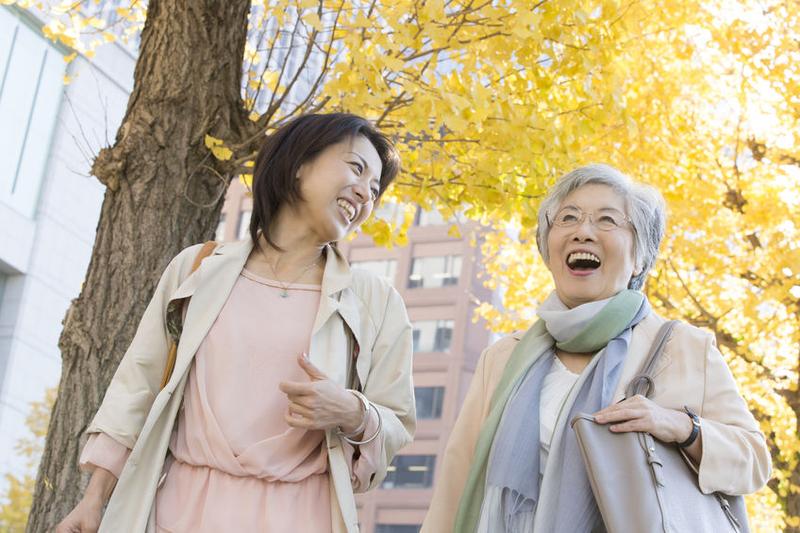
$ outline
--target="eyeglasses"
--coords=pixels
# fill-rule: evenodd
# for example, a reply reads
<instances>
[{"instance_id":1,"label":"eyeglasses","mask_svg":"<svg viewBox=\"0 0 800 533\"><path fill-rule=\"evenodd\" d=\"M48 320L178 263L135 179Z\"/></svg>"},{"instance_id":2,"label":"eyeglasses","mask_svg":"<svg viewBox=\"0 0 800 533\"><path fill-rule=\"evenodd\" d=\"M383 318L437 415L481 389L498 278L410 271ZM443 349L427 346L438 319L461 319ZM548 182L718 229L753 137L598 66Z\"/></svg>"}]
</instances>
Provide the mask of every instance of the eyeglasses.
<instances>
[{"instance_id":1,"label":"eyeglasses","mask_svg":"<svg viewBox=\"0 0 800 533\"><path fill-rule=\"evenodd\" d=\"M552 219L547 214L546 218L549 224L561 227L574 227L582 224L587 216L591 224L598 229L604 231L610 231L621 228L628 223L632 223L632 220L625 214L613 208L603 209L599 212L591 213L585 212L578 208L574 207L566 207L559 210Z\"/></svg>"}]
</instances>

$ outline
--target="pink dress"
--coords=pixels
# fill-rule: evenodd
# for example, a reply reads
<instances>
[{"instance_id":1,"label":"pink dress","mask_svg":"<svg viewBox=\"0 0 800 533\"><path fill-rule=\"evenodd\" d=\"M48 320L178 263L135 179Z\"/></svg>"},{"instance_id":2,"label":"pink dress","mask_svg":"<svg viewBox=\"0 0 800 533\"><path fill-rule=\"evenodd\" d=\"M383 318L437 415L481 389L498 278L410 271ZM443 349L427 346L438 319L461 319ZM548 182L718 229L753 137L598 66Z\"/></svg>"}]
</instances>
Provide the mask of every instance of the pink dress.
<instances>
[{"instance_id":1,"label":"pink dress","mask_svg":"<svg viewBox=\"0 0 800 533\"><path fill-rule=\"evenodd\" d=\"M320 301L320 286L294 284L284 299L280 285L243 270L224 307L197 352L189 376L176 426L171 440L167 471L156 497L156 522L158 532L216 532L220 531L299 532L331 532L330 492L324 432L291 428L284 419L289 404L286 395L277 388L282 381L309 381L308 377L297 362L297 355L308 351L313 324ZM103 433L92 435L79 461L87 469L100 465L119 477L129 450ZM360 448L358 458L351 461L351 477L355 488L369 483L381 445L380 438ZM377 421L372 410L366 434L376 429ZM355 449L345 446L346 457L354 458Z\"/></svg>"}]
</instances>

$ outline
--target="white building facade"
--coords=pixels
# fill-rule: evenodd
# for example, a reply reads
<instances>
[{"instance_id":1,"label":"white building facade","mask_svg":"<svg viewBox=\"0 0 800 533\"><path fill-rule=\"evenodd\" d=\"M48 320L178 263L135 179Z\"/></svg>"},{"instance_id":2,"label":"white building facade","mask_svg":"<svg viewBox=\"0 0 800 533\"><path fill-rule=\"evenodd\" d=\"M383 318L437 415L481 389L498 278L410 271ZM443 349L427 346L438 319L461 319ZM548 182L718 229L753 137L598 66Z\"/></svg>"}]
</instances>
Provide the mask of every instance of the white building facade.
<instances>
[{"instance_id":1,"label":"white building facade","mask_svg":"<svg viewBox=\"0 0 800 533\"><path fill-rule=\"evenodd\" d=\"M47 389L58 385L61 362L58 341L64 317L72 299L78 296L89 262L105 187L89 174L92 159L102 147L112 144L133 84L134 56L126 48L114 44L101 47L91 60L80 55L69 64L63 59L73 51L45 39L40 31L44 20L31 11L0 5L0 473L22 474L26 464L13 448L22 437L30 436L25 421L31 402L42 400Z\"/></svg>"}]
</instances>

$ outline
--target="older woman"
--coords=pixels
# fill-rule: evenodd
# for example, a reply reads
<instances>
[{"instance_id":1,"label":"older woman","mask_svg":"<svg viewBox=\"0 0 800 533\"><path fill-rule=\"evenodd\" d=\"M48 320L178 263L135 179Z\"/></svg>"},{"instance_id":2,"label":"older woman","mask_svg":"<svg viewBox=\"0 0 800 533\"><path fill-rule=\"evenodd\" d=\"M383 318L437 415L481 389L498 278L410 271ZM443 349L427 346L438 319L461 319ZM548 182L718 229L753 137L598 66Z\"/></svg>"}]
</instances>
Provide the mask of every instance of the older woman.
<instances>
[{"instance_id":1,"label":"older woman","mask_svg":"<svg viewBox=\"0 0 800 533\"><path fill-rule=\"evenodd\" d=\"M608 165L590 165L566 174L554 186L540 208L537 244L555 282L555 289L536 311L540 318L526 333L502 339L483 352L446 450L422 532L569 533L603 530L602 525L569 421L576 412L590 412L613 432L647 431L659 440L680 446L698 467L700 490L736 495L754 492L766 483L772 466L764 438L736 387L735 382L710 334L684 323L675 327L654 374L655 392L650 399L639 396L624 398L624 387L640 369L664 319L654 314L640 289L655 260L664 229L664 201L656 190L634 182Z\"/></svg>"}]
</instances>

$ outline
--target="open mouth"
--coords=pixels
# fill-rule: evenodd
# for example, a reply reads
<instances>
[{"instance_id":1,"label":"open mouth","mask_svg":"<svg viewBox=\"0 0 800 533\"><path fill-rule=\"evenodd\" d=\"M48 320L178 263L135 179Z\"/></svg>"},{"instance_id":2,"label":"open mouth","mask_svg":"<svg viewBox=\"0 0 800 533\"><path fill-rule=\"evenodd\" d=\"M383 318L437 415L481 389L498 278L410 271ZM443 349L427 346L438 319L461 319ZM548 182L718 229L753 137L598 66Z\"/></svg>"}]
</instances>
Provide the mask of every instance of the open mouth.
<instances>
[{"instance_id":1,"label":"open mouth","mask_svg":"<svg viewBox=\"0 0 800 533\"><path fill-rule=\"evenodd\" d=\"M339 198L337 200L337 204L342 210L348 222L352 222L355 218L357 213L356 207L352 203L345 199Z\"/></svg>"},{"instance_id":2,"label":"open mouth","mask_svg":"<svg viewBox=\"0 0 800 533\"><path fill-rule=\"evenodd\" d=\"M573 252L567 256L567 265L571 270L586 272L595 270L601 266L601 262L598 256L589 252Z\"/></svg>"}]
</instances>

